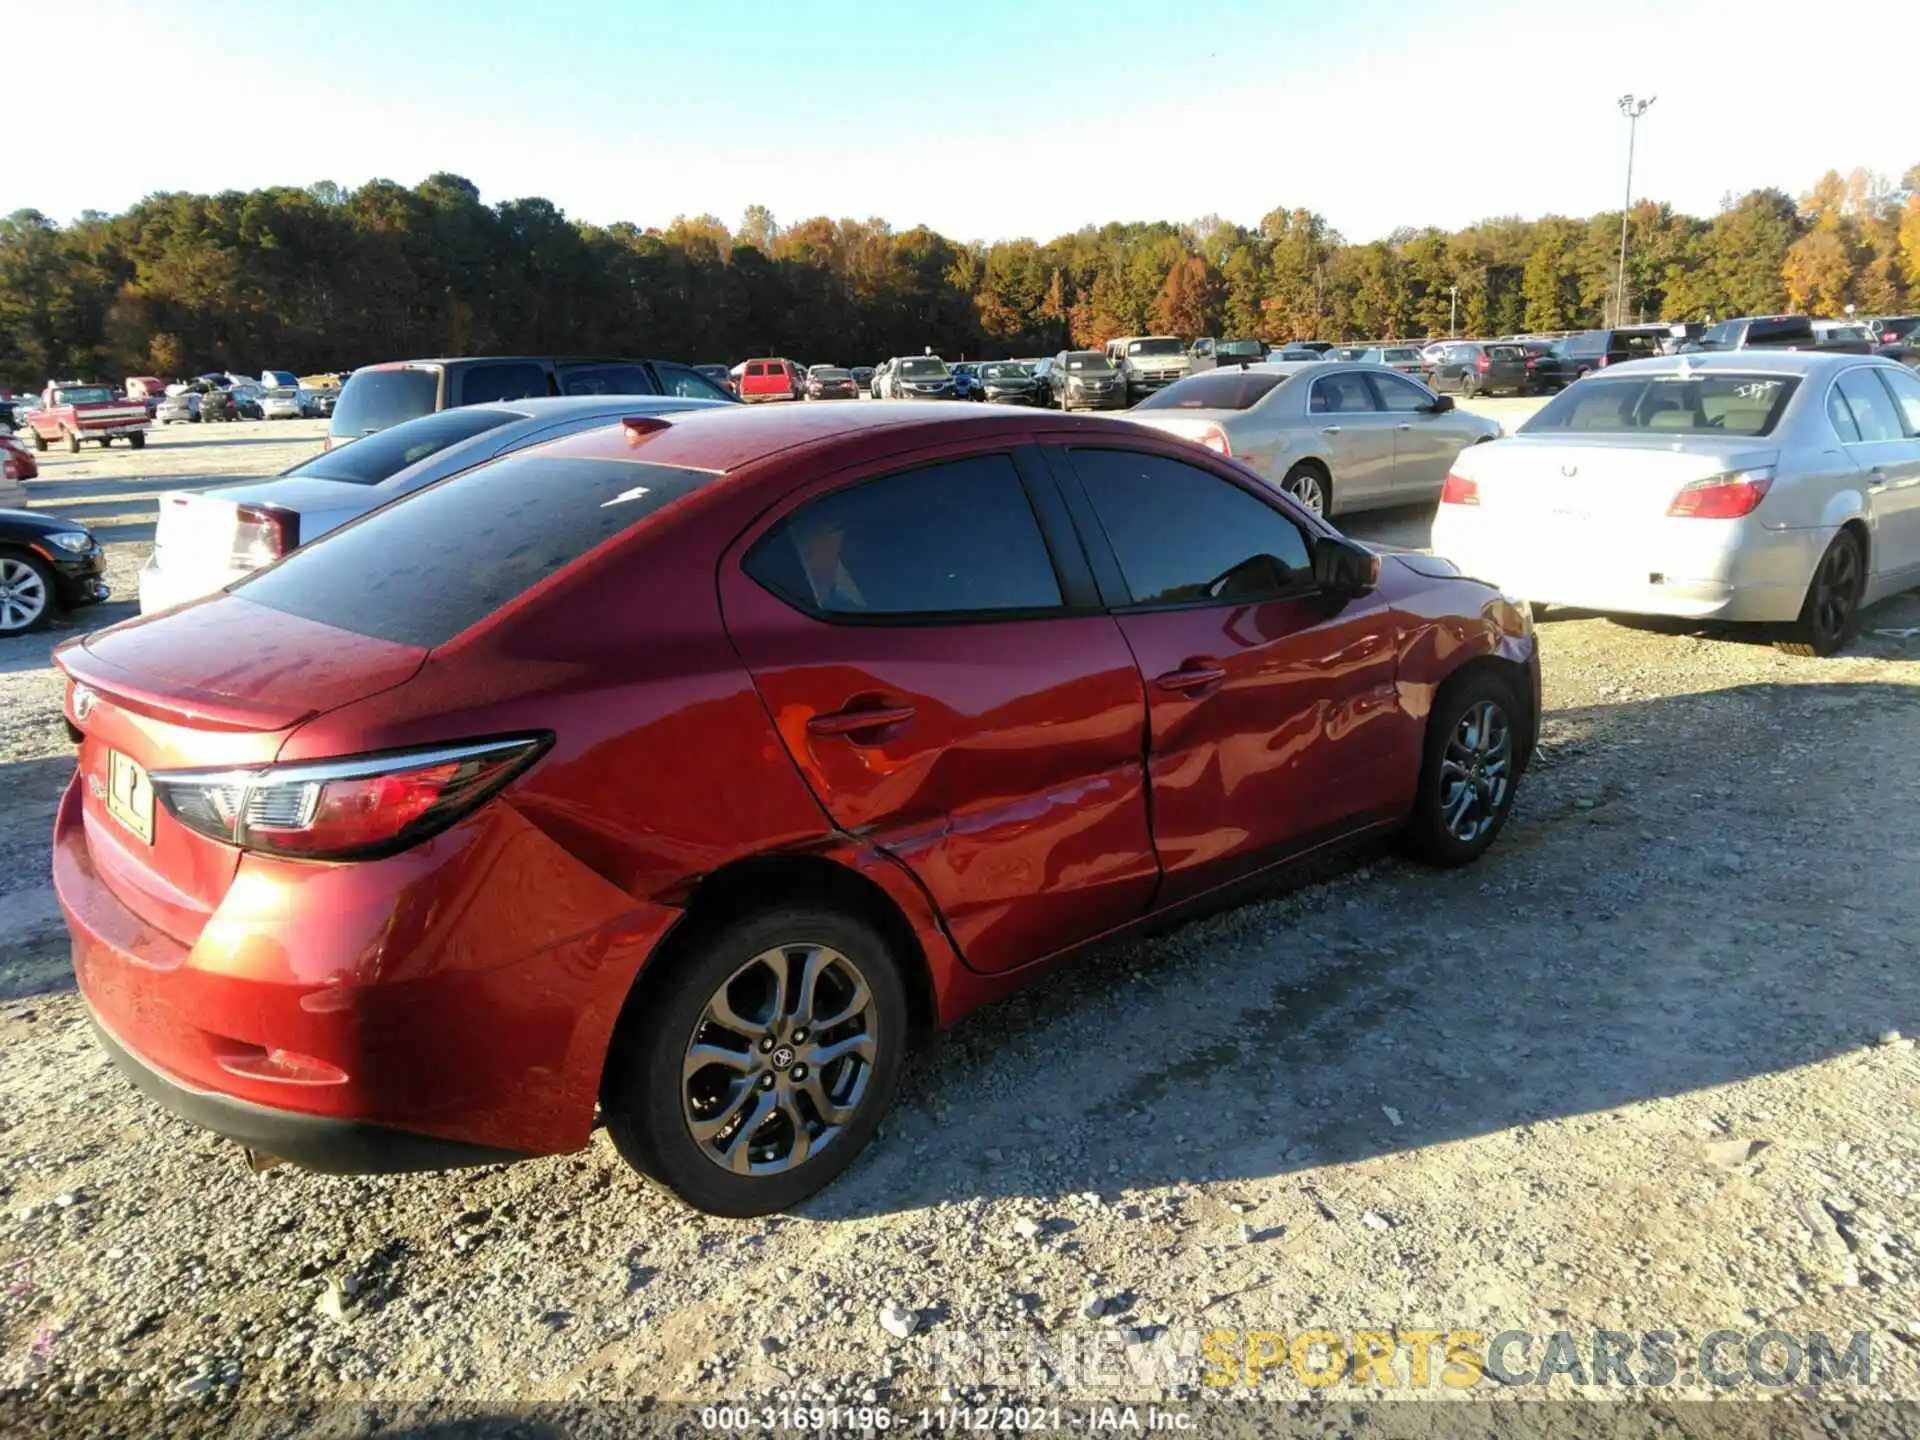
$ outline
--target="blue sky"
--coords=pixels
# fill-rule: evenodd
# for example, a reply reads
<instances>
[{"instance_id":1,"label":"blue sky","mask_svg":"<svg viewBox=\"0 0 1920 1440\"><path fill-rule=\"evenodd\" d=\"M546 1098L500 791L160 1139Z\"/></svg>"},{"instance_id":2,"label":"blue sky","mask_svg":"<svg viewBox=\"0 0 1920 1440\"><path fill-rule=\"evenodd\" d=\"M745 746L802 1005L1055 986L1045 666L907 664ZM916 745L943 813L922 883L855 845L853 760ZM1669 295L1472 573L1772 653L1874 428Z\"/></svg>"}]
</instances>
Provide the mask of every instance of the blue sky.
<instances>
[{"instance_id":1,"label":"blue sky","mask_svg":"<svg viewBox=\"0 0 1920 1440\"><path fill-rule=\"evenodd\" d=\"M1805 0L1612 0L1442 5L1426 0L1155 0L843 0L839 5L761 0L550 0L539 6L490 0L342 0L196 11L111 0L65 0L61 27L75 34L138 34L138 45L89 45L83 66L12 66L15 132L97 133L90 164L15 162L0 177L0 213L31 205L64 222L86 208L120 210L148 192L387 178L411 185L437 169L466 175L489 201L541 194L578 219L656 224L707 211L732 224L756 201L786 222L824 213L928 224L959 239L1047 238L1092 222L1218 215L1251 224L1276 204L1317 209L1350 239L1376 239L1401 223L1456 226L1494 214L1589 213L1620 204L1627 128L1613 104L1623 90L1660 96L1641 126L1634 193L1710 214L1723 193L1770 183L1800 193L1829 166L1899 172L1920 159L1910 86L1847 82L1851 60L1789 53L1813 9ZM1920 5L1846 7L1856 61L1911 52L1920 40Z\"/></svg>"}]
</instances>

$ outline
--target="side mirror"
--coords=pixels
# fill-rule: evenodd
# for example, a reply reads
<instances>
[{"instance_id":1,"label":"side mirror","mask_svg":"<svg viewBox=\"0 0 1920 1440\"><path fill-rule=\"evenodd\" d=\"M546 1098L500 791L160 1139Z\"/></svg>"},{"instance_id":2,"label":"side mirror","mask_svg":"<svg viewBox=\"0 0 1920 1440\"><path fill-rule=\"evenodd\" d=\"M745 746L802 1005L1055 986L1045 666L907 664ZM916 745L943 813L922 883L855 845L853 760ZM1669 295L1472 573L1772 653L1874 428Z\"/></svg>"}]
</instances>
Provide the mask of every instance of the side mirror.
<instances>
[{"instance_id":1,"label":"side mirror","mask_svg":"<svg viewBox=\"0 0 1920 1440\"><path fill-rule=\"evenodd\" d=\"M1321 536L1314 539L1311 555L1314 581L1322 591L1344 598L1356 598L1371 593L1377 586L1380 568L1380 556L1373 551L1341 536Z\"/></svg>"},{"instance_id":2,"label":"side mirror","mask_svg":"<svg viewBox=\"0 0 1920 1440\"><path fill-rule=\"evenodd\" d=\"M1451 396L1442 394L1436 396L1425 408L1429 413L1442 414L1452 411L1455 407L1455 403Z\"/></svg>"}]
</instances>

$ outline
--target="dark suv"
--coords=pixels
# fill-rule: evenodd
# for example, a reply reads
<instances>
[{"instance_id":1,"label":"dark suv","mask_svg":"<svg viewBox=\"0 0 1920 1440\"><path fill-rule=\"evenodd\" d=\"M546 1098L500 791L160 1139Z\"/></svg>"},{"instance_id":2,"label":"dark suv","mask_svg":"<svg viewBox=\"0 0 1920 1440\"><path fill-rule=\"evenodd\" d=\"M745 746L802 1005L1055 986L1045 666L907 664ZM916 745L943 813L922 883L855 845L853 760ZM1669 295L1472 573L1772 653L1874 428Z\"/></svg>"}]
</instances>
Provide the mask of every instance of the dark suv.
<instances>
[{"instance_id":1,"label":"dark suv","mask_svg":"<svg viewBox=\"0 0 1920 1440\"><path fill-rule=\"evenodd\" d=\"M339 394L329 428L328 446L363 437L419 416L468 405L519 400L552 395L672 395L687 398L731 400L736 397L690 365L658 360L512 356L429 359L385 363L357 368Z\"/></svg>"},{"instance_id":2,"label":"dark suv","mask_svg":"<svg viewBox=\"0 0 1920 1440\"><path fill-rule=\"evenodd\" d=\"M1630 360L1649 358L1662 353L1662 346L1671 339L1671 326L1660 324L1595 329L1566 337L1555 343L1549 354L1538 358L1534 368L1536 385L1543 389L1567 385L1593 371Z\"/></svg>"}]
</instances>

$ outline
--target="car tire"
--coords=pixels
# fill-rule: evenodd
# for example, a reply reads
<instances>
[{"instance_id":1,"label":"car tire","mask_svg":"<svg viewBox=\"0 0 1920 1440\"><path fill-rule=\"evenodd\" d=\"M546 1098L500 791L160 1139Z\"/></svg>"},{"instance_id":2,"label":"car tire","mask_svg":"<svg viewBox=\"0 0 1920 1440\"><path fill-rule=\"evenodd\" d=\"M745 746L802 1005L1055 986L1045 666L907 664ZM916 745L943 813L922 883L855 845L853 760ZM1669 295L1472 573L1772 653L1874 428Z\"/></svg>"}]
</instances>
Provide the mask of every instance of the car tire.
<instances>
[{"instance_id":1,"label":"car tire","mask_svg":"<svg viewBox=\"0 0 1920 1440\"><path fill-rule=\"evenodd\" d=\"M789 1209L839 1176L871 1138L897 1087L909 1036L909 1009L897 959L876 929L844 912L790 904L716 928L667 959L669 970L637 996L616 1031L600 1096L611 1139L628 1164L700 1211L730 1217L758 1216ZM818 1038L804 1034L809 998L796 993L815 957L824 956L832 1003L845 1013L828 1028L830 1050L864 1034L872 1043L867 1057L848 1052L810 1076L803 1058ZM810 1131L836 1097L849 1108L843 1121L818 1134ZM750 1174L731 1168L723 1157L741 1147L744 1163L774 1167ZM718 1061L690 1072L688 1061L697 1047ZM727 1121L711 1136L696 1139L695 1125ZM762 1116L752 1128L727 1129L742 1114ZM717 1007L734 1018L727 1026L713 1020ZM784 1054L794 1063L780 1071L771 1062ZM787 983L773 990L776 966ZM805 1133L803 1157L790 1159Z\"/></svg>"},{"instance_id":2,"label":"car tire","mask_svg":"<svg viewBox=\"0 0 1920 1440\"><path fill-rule=\"evenodd\" d=\"M1829 545L1810 580L1799 618L1775 644L1783 653L1803 657L1827 657L1838 653L1857 631L1860 602L1866 586L1866 563L1862 545L1852 530L1843 528Z\"/></svg>"},{"instance_id":3,"label":"car tire","mask_svg":"<svg viewBox=\"0 0 1920 1440\"><path fill-rule=\"evenodd\" d=\"M36 429L32 433L33 446L36 451L44 453L49 447L45 436Z\"/></svg>"},{"instance_id":4,"label":"car tire","mask_svg":"<svg viewBox=\"0 0 1920 1440\"><path fill-rule=\"evenodd\" d=\"M1330 516L1333 501L1331 480L1319 467L1303 462L1292 467L1283 478L1280 489L1315 515Z\"/></svg>"},{"instance_id":5,"label":"car tire","mask_svg":"<svg viewBox=\"0 0 1920 1440\"><path fill-rule=\"evenodd\" d=\"M1462 378L1460 390L1463 398L1475 398L1479 395L1481 387L1476 377L1469 375Z\"/></svg>"},{"instance_id":6,"label":"car tire","mask_svg":"<svg viewBox=\"0 0 1920 1440\"><path fill-rule=\"evenodd\" d=\"M79 435L75 432L66 432L66 442L68 451L72 454L78 454L81 448L81 441Z\"/></svg>"},{"instance_id":7,"label":"car tire","mask_svg":"<svg viewBox=\"0 0 1920 1440\"><path fill-rule=\"evenodd\" d=\"M1512 686L1498 672L1478 667L1443 685L1429 714L1419 786L1406 834L1413 852L1432 865L1450 868L1466 865L1484 853L1505 826L1524 765L1526 733L1523 712Z\"/></svg>"},{"instance_id":8,"label":"car tire","mask_svg":"<svg viewBox=\"0 0 1920 1440\"><path fill-rule=\"evenodd\" d=\"M35 556L23 550L0 549L0 590L8 597L0 600L0 636L22 635L40 629L50 621L55 609L56 595L54 576L47 566Z\"/></svg>"},{"instance_id":9,"label":"car tire","mask_svg":"<svg viewBox=\"0 0 1920 1440\"><path fill-rule=\"evenodd\" d=\"M143 449L146 442L146 436L142 433L136 433L128 436L128 442L130 447L135 450L139 450Z\"/></svg>"}]
</instances>

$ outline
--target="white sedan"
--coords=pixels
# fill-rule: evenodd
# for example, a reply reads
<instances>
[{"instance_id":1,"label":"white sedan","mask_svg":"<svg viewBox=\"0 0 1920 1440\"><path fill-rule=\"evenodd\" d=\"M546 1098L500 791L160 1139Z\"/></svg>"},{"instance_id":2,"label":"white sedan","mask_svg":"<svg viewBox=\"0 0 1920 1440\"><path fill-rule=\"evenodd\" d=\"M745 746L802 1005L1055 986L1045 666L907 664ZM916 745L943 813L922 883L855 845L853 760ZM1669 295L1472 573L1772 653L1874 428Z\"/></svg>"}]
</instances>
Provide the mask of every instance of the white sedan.
<instances>
[{"instance_id":1,"label":"white sedan","mask_svg":"<svg viewBox=\"0 0 1920 1440\"><path fill-rule=\"evenodd\" d=\"M259 398L263 419L301 419L306 409L303 400L298 390L286 388L264 389Z\"/></svg>"},{"instance_id":2,"label":"white sedan","mask_svg":"<svg viewBox=\"0 0 1920 1440\"><path fill-rule=\"evenodd\" d=\"M1920 375L1890 359L1822 353L1743 351L1633 361L1590 374L1556 396L1511 437L1462 451L1447 478L1431 535L1435 553L1529 601L1603 611L1783 625L1782 648L1798 654L1831 655L1847 642L1865 605L1920 584Z\"/></svg>"}]
</instances>

